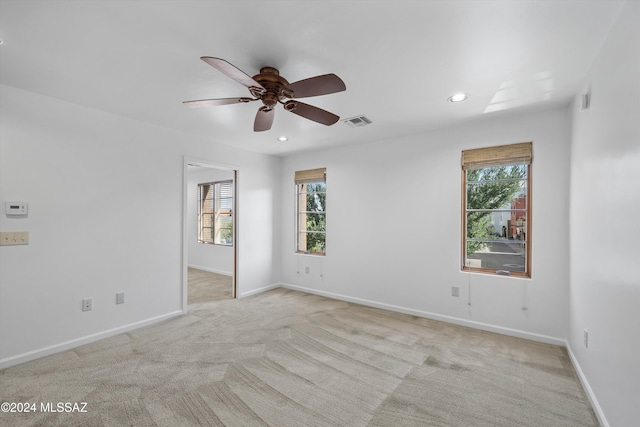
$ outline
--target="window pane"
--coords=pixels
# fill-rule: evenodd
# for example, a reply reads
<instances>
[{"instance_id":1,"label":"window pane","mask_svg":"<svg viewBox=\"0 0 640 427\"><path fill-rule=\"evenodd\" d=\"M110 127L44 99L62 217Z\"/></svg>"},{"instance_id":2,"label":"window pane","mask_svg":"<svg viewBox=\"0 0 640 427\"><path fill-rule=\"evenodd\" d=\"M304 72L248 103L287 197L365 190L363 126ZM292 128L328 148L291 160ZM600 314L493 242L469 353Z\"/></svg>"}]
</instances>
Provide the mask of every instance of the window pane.
<instances>
[{"instance_id":1,"label":"window pane","mask_svg":"<svg viewBox=\"0 0 640 427\"><path fill-rule=\"evenodd\" d=\"M301 213L299 220L300 231L303 232L307 231L322 232L326 232L326 219L324 213Z\"/></svg>"},{"instance_id":2,"label":"window pane","mask_svg":"<svg viewBox=\"0 0 640 427\"><path fill-rule=\"evenodd\" d=\"M233 241L233 225L232 216L228 215L220 214L217 219L216 228L216 236L215 243L219 244L228 245L232 245Z\"/></svg>"},{"instance_id":3,"label":"window pane","mask_svg":"<svg viewBox=\"0 0 640 427\"><path fill-rule=\"evenodd\" d=\"M233 243L233 218L232 214L233 204L233 181L223 181L215 183L215 188L216 192L215 199L216 214L215 219L215 236L214 243L231 246Z\"/></svg>"},{"instance_id":4,"label":"window pane","mask_svg":"<svg viewBox=\"0 0 640 427\"><path fill-rule=\"evenodd\" d=\"M506 240L498 241L467 241L467 266L474 268L478 268L498 270L504 270L512 272L525 272L526 260L526 245L524 241Z\"/></svg>"},{"instance_id":5,"label":"window pane","mask_svg":"<svg viewBox=\"0 0 640 427\"><path fill-rule=\"evenodd\" d=\"M325 233L301 232L299 236L300 237L299 241L298 250L300 251L314 253L325 253L326 249L326 243L325 241L326 237Z\"/></svg>"},{"instance_id":6,"label":"window pane","mask_svg":"<svg viewBox=\"0 0 640 427\"><path fill-rule=\"evenodd\" d=\"M325 206L325 193L311 193L306 195L306 208L305 208L307 212L324 212Z\"/></svg>"},{"instance_id":7,"label":"window pane","mask_svg":"<svg viewBox=\"0 0 640 427\"><path fill-rule=\"evenodd\" d=\"M527 238L526 233L527 228L526 223L526 212L514 211L501 211L497 212L469 212L466 219L467 229L466 237L471 240L478 239L482 240L486 239L493 240L519 240L526 241Z\"/></svg>"},{"instance_id":8,"label":"window pane","mask_svg":"<svg viewBox=\"0 0 640 427\"><path fill-rule=\"evenodd\" d=\"M198 204L198 214L199 224L198 241L203 242L213 242L214 200L214 196L215 192L213 184L209 183L198 184L199 201Z\"/></svg>"},{"instance_id":9,"label":"window pane","mask_svg":"<svg viewBox=\"0 0 640 427\"><path fill-rule=\"evenodd\" d=\"M469 170L467 172L467 209L487 209L491 210L496 209L526 209L526 179L527 169L526 165L514 165L510 166L506 166Z\"/></svg>"},{"instance_id":10,"label":"window pane","mask_svg":"<svg viewBox=\"0 0 640 427\"><path fill-rule=\"evenodd\" d=\"M300 185L300 187L306 186L306 191L307 193L318 192L326 192L326 182L312 182L305 185Z\"/></svg>"},{"instance_id":11,"label":"window pane","mask_svg":"<svg viewBox=\"0 0 640 427\"><path fill-rule=\"evenodd\" d=\"M220 210L231 210L232 208L233 200L230 198L221 198L219 199L218 208Z\"/></svg>"},{"instance_id":12,"label":"window pane","mask_svg":"<svg viewBox=\"0 0 640 427\"><path fill-rule=\"evenodd\" d=\"M527 230L528 192L527 183L528 165L521 164L466 170L466 213L465 266L472 268L479 268L491 270L503 270L511 272L526 272L527 258Z\"/></svg>"},{"instance_id":13,"label":"window pane","mask_svg":"<svg viewBox=\"0 0 640 427\"><path fill-rule=\"evenodd\" d=\"M213 214L201 214L201 240L206 241L213 242Z\"/></svg>"}]
</instances>

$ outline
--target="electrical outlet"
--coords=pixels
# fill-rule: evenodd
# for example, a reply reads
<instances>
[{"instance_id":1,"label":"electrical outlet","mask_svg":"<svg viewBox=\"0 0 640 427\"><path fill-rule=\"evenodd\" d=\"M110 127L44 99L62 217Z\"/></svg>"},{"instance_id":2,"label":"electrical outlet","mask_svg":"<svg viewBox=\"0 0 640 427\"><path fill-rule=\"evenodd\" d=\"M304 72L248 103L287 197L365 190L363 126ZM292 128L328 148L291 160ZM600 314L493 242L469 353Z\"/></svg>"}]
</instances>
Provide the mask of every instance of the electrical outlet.
<instances>
[{"instance_id":1,"label":"electrical outlet","mask_svg":"<svg viewBox=\"0 0 640 427\"><path fill-rule=\"evenodd\" d=\"M459 297L459 287L453 287L451 288L452 292L452 296L455 297Z\"/></svg>"},{"instance_id":2,"label":"electrical outlet","mask_svg":"<svg viewBox=\"0 0 640 427\"><path fill-rule=\"evenodd\" d=\"M123 292L121 292L116 294L116 304L123 304L125 301L125 293Z\"/></svg>"},{"instance_id":3,"label":"electrical outlet","mask_svg":"<svg viewBox=\"0 0 640 427\"><path fill-rule=\"evenodd\" d=\"M310 270L310 268L311 267L307 266L305 268L305 273L308 274L309 274Z\"/></svg>"},{"instance_id":4,"label":"electrical outlet","mask_svg":"<svg viewBox=\"0 0 640 427\"><path fill-rule=\"evenodd\" d=\"M84 311L88 311L92 310L92 299L90 298L86 299L83 299L82 302L82 310Z\"/></svg>"},{"instance_id":5,"label":"electrical outlet","mask_svg":"<svg viewBox=\"0 0 640 427\"><path fill-rule=\"evenodd\" d=\"M589 333L588 330L585 329L584 332L584 344L585 348L588 348Z\"/></svg>"}]
</instances>

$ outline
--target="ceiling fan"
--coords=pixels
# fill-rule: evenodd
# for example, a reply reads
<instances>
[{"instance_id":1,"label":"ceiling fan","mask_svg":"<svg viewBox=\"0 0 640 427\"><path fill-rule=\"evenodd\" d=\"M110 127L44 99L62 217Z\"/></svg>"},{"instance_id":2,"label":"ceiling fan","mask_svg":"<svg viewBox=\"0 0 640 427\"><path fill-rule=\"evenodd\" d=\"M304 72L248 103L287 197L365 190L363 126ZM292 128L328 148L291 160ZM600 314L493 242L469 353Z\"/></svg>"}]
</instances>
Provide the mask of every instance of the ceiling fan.
<instances>
[{"instance_id":1,"label":"ceiling fan","mask_svg":"<svg viewBox=\"0 0 640 427\"><path fill-rule=\"evenodd\" d=\"M309 78L291 83L279 75L279 71L272 67L264 67L260 69L260 73L252 77L249 76L225 60L218 58L205 56L200 58L210 65L248 88L253 97L244 97L209 99L188 101L183 101L184 105L195 108L240 103L247 103L252 101L261 100L264 105L258 109L254 123L254 131L257 132L269 130L272 125L275 113L274 107L279 103L283 104L285 110L308 119L329 126L339 121L339 116L314 106L295 100L297 99L334 93L346 90L344 82L334 74L327 74Z\"/></svg>"}]
</instances>

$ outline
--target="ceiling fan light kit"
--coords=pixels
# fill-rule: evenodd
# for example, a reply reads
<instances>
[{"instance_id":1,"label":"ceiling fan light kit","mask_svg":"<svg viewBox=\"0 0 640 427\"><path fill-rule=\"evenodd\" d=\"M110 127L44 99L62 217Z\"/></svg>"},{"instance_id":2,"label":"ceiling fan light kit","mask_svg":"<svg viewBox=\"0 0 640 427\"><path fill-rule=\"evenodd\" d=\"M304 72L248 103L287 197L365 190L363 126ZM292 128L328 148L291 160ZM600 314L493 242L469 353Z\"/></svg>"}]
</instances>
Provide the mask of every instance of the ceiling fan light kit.
<instances>
[{"instance_id":1,"label":"ceiling fan light kit","mask_svg":"<svg viewBox=\"0 0 640 427\"><path fill-rule=\"evenodd\" d=\"M259 74L251 77L225 60L213 57L201 57L202 60L234 80L248 88L253 98L243 97L208 99L189 101L184 101L183 105L196 108L249 102L261 100L264 105L258 109L254 122L254 131L259 132L271 129L275 113L274 107L279 103L283 105L284 109L299 116L328 126L337 122L340 118L336 115L320 108L299 101L296 99L324 95L339 92L346 90L346 86L340 78L334 74L326 74L290 83L280 75L279 70L273 67L262 67Z\"/></svg>"}]
</instances>

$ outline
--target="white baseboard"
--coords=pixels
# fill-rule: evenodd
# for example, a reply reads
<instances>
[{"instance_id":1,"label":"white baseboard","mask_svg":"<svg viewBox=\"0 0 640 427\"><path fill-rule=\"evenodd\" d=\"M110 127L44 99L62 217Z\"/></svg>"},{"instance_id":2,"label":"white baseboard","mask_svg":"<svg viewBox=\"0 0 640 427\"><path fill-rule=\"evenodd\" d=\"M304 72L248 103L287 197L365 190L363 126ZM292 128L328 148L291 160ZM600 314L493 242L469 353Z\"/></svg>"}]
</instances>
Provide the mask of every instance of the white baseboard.
<instances>
[{"instance_id":1,"label":"white baseboard","mask_svg":"<svg viewBox=\"0 0 640 427\"><path fill-rule=\"evenodd\" d=\"M242 298L257 294L264 292L281 287L281 284L274 284L270 285L253 290L245 292L240 293L237 298Z\"/></svg>"},{"instance_id":2,"label":"white baseboard","mask_svg":"<svg viewBox=\"0 0 640 427\"><path fill-rule=\"evenodd\" d=\"M388 310L402 313L460 325L477 329L530 340L554 345L565 346L566 342L564 339L545 335L532 333L524 331L478 322L460 318L433 313L369 300L347 296L289 284L281 283L281 287L322 296L330 298Z\"/></svg>"},{"instance_id":3,"label":"white baseboard","mask_svg":"<svg viewBox=\"0 0 640 427\"><path fill-rule=\"evenodd\" d=\"M188 268L191 268L204 271L223 275L231 277L233 276L233 273L231 272L214 269L207 267L195 265L188 265Z\"/></svg>"},{"instance_id":4,"label":"white baseboard","mask_svg":"<svg viewBox=\"0 0 640 427\"><path fill-rule=\"evenodd\" d=\"M6 358L0 360L0 369L6 368L67 350L102 339L106 338L146 326L177 316L182 315L183 311L175 311L170 313L133 323L94 334L60 343L18 355Z\"/></svg>"},{"instance_id":5,"label":"white baseboard","mask_svg":"<svg viewBox=\"0 0 640 427\"><path fill-rule=\"evenodd\" d=\"M608 427L610 426L598 401L583 371L574 354L568 341L566 341L565 346L569 355L572 364L577 374L585 392L602 427Z\"/></svg>"}]
</instances>

